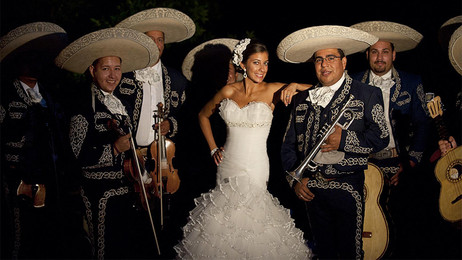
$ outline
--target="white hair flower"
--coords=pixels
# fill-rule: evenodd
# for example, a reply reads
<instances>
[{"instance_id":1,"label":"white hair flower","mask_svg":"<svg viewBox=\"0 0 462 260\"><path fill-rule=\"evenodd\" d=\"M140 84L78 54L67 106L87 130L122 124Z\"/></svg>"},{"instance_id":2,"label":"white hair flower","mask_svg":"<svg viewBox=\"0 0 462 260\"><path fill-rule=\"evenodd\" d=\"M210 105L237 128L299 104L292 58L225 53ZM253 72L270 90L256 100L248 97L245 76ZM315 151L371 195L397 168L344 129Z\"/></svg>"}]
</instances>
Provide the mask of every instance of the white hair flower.
<instances>
[{"instance_id":1,"label":"white hair flower","mask_svg":"<svg viewBox=\"0 0 462 260\"><path fill-rule=\"evenodd\" d=\"M243 53L249 43L250 43L251 39L247 38L243 39L235 46L235 47L233 51L233 64L237 65L235 66L240 66L240 64L243 60Z\"/></svg>"}]
</instances>

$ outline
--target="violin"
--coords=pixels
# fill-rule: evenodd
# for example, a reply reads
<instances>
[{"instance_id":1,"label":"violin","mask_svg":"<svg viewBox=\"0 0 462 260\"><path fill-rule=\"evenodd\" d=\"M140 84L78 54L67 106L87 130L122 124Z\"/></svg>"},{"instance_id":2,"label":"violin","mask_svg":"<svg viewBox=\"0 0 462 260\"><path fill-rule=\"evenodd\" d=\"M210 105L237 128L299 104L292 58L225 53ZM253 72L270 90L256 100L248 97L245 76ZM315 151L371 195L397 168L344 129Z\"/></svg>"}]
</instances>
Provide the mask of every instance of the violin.
<instances>
[{"instance_id":1,"label":"violin","mask_svg":"<svg viewBox=\"0 0 462 260\"><path fill-rule=\"evenodd\" d=\"M156 124L159 126L156 132L156 137L150 146L150 150L152 157L155 162L155 166L153 171L151 174L156 181L158 189L157 194L159 196L160 208L160 223L163 228L163 200L162 198L164 193L169 194L173 194L179 189L180 181L177 171L173 166L172 160L175 156L175 146L172 141L161 134L160 125L164 119L165 115L163 104L160 102L157 106L158 110L155 119Z\"/></svg>"},{"instance_id":2,"label":"violin","mask_svg":"<svg viewBox=\"0 0 462 260\"><path fill-rule=\"evenodd\" d=\"M176 192L179 188L180 184L180 179L178 175L178 170L173 167L172 161L175 156L175 144L169 139L164 136L160 133L160 128L156 132L156 138L153 142L150 147L150 151L153 159L156 161L154 169L151 175L157 180L157 184L161 185L160 190L164 189L166 193L172 194ZM160 124L164 119L165 114L162 102L157 105L158 110L157 111L156 123L160 126Z\"/></svg>"},{"instance_id":3,"label":"violin","mask_svg":"<svg viewBox=\"0 0 462 260\"><path fill-rule=\"evenodd\" d=\"M151 195L159 197L157 188L157 179L152 177L152 175L146 170L145 165L145 157L140 149L130 149L131 157L125 159L123 164L124 168L124 172L127 176L133 183L135 192L139 194L140 198L139 202L141 202L142 207L147 211L147 204L151 199ZM142 191L141 184L142 182L146 190L146 197L145 199ZM131 146L132 148L132 140L130 140ZM138 171L137 163L139 167Z\"/></svg>"}]
</instances>

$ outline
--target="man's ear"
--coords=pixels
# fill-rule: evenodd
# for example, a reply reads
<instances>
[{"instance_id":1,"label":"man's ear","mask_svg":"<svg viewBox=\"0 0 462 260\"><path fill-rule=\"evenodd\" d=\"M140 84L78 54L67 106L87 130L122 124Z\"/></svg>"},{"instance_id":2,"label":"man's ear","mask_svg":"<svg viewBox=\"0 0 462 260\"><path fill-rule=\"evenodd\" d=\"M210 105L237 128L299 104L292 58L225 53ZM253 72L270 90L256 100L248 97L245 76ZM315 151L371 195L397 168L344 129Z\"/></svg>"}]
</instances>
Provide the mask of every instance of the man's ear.
<instances>
[{"instance_id":1,"label":"man's ear","mask_svg":"<svg viewBox=\"0 0 462 260\"><path fill-rule=\"evenodd\" d=\"M343 70L347 69L346 68L347 60L346 56L342 58Z\"/></svg>"},{"instance_id":2,"label":"man's ear","mask_svg":"<svg viewBox=\"0 0 462 260\"><path fill-rule=\"evenodd\" d=\"M92 77L94 78L94 69L95 69L93 65L90 65L89 67L89 71Z\"/></svg>"}]
</instances>

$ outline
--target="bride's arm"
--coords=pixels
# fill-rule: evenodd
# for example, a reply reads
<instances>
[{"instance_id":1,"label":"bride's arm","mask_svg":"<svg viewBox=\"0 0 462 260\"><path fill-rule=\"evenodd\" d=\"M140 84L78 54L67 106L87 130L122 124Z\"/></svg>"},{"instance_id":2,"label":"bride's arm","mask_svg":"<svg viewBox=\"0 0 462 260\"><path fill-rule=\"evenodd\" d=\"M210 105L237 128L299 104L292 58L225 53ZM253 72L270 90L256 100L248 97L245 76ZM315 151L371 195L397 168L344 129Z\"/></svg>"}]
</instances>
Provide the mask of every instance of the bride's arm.
<instances>
[{"instance_id":1,"label":"bride's arm","mask_svg":"<svg viewBox=\"0 0 462 260\"><path fill-rule=\"evenodd\" d=\"M211 153L211 155L217 165L218 165L222 158L221 154L221 150L217 146L213 134L210 121L210 116L218 109L220 102L229 95L226 95L229 91L227 86L225 86L209 101L206 104L201 110L198 115L200 127L205 138L209 146Z\"/></svg>"},{"instance_id":2,"label":"bride's arm","mask_svg":"<svg viewBox=\"0 0 462 260\"><path fill-rule=\"evenodd\" d=\"M309 84L295 83L286 84L282 83L278 83L277 87L277 91L274 94L273 99L273 103L275 104L281 100L282 101L283 101L286 106L291 103L292 99L292 97L301 91L304 91L312 87L314 85Z\"/></svg>"}]
</instances>

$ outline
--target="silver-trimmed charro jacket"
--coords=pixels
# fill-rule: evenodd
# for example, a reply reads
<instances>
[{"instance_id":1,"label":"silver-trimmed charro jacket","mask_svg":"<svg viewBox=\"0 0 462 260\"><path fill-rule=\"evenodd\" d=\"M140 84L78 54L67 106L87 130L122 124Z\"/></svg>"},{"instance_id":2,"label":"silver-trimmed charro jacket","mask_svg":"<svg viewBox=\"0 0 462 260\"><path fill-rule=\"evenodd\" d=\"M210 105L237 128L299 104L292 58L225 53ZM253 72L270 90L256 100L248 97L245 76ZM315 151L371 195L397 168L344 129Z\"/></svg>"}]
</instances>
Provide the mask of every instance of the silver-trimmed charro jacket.
<instances>
[{"instance_id":1,"label":"silver-trimmed charro jacket","mask_svg":"<svg viewBox=\"0 0 462 260\"><path fill-rule=\"evenodd\" d=\"M370 153L379 151L387 146L389 139L388 129L385 121L382 95L379 88L369 86L353 79L346 74L345 81L335 93L330 102L324 109L307 101L309 89L295 96L294 103L284 137L281 149L282 164L284 170L294 170L311 150L319 137L319 131L326 124L330 124L350 95L354 96L349 107L355 111L355 119L347 130L342 130L341 142L338 151L346 153L344 157L339 163L320 165L319 172L326 178L336 178L361 172L367 168L368 158ZM346 121L342 119L340 123ZM317 87L321 87L318 83Z\"/></svg>"},{"instance_id":2,"label":"silver-trimmed charro jacket","mask_svg":"<svg viewBox=\"0 0 462 260\"><path fill-rule=\"evenodd\" d=\"M170 122L171 128L167 137L173 140L178 132L178 123L177 118L180 109L186 99L186 94L185 92L188 82L184 76L179 71L161 64L164 89L164 98L165 102L164 107L167 118ZM120 98L126 107L132 121L134 130L133 133L136 133L139 123L141 113L141 109L143 97L143 82L136 80L135 72L128 72L123 74L118 88L114 92L115 95Z\"/></svg>"},{"instance_id":3,"label":"silver-trimmed charro jacket","mask_svg":"<svg viewBox=\"0 0 462 260\"><path fill-rule=\"evenodd\" d=\"M421 77L420 76L404 72L393 67L392 70L392 79L395 83L390 90L389 111L388 111L394 137L399 154L408 153L410 159L416 163L420 163L427 143L427 137L429 129L429 123L430 119L428 110L426 106L424 90ZM370 84L370 69L362 72L352 75L353 78L367 84Z\"/></svg>"}]
</instances>

